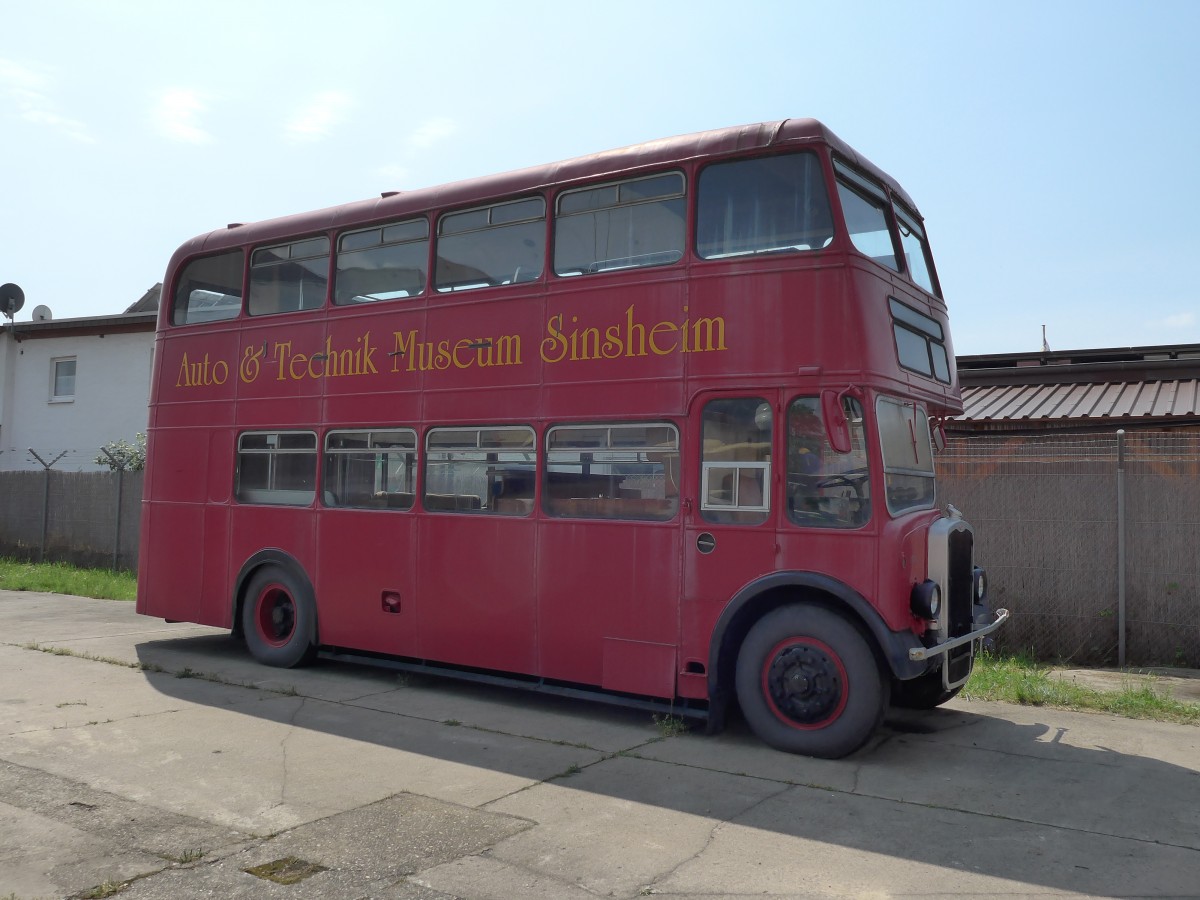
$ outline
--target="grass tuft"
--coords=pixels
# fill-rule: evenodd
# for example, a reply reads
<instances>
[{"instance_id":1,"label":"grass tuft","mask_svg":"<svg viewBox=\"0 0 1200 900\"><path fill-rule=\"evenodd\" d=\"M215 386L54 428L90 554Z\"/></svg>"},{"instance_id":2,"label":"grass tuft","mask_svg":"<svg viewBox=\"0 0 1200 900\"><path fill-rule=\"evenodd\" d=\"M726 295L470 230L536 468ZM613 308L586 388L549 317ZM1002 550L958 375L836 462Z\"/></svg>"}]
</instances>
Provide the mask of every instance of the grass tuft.
<instances>
[{"instance_id":1,"label":"grass tuft","mask_svg":"<svg viewBox=\"0 0 1200 900\"><path fill-rule=\"evenodd\" d=\"M136 600L136 577L131 572L80 568L61 563L32 563L0 558L0 589L18 591L36 591L117 600Z\"/></svg>"},{"instance_id":2,"label":"grass tuft","mask_svg":"<svg viewBox=\"0 0 1200 900\"><path fill-rule=\"evenodd\" d=\"M1054 667L1036 661L1025 655L1001 656L985 653L977 657L974 670L961 696L968 699L993 700L1027 705L1107 712L1125 717L1189 724L1200 724L1200 704L1177 700L1155 690L1153 680L1131 679L1118 690L1104 691L1083 686L1054 676Z\"/></svg>"}]
</instances>

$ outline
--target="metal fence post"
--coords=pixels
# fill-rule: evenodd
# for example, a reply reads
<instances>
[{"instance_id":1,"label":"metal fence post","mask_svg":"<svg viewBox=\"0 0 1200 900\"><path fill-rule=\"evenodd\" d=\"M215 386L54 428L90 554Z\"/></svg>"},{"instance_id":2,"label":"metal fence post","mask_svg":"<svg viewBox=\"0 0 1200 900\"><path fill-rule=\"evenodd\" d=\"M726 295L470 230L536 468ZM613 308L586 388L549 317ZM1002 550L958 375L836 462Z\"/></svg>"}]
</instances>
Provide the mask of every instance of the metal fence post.
<instances>
[{"instance_id":1,"label":"metal fence post","mask_svg":"<svg viewBox=\"0 0 1200 900\"><path fill-rule=\"evenodd\" d=\"M1117 485L1118 573L1118 665L1123 669L1126 664L1126 520L1125 497L1125 430L1120 428L1117 432Z\"/></svg>"},{"instance_id":2,"label":"metal fence post","mask_svg":"<svg viewBox=\"0 0 1200 900\"><path fill-rule=\"evenodd\" d=\"M39 552L39 562L44 562L46 547L48 527L48 511L50 487L49 474L53 465L66 455L66 451L62 451L52 460L48 463L30 447L28 451L44 468L44 492L42 512L41 542Z\"/></svg>"},{"instance_id":3,"label":"metal fence post","mask_svg":"<svg viewBox=\"0 0 1200 900\"><path fill-rule=\"evenodd\" d=\"M123 477L126 465L125 461L114 456L106 447L101 447L101 452L108 460L113 469L117 471L117 490L112 568L115 572L118 567L122 513Z\"/></svg>"}]
</instances>

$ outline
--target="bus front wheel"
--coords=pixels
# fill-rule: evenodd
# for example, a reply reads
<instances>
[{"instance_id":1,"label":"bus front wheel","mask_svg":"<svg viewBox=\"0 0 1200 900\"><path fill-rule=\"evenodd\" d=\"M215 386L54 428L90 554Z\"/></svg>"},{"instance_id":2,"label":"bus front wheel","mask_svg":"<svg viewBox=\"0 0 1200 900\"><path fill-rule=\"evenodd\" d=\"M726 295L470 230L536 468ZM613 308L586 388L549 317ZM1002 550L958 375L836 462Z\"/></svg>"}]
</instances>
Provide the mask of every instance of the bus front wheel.
<instances>
[{"instance_id":1,"label":"bus front wheel","mask_svg":"<svg viewBox=\"0 0 1200 900\"><path fill-rule=\"evenodd\" d=\"M271 666L288 668L306 664L314 658L316 651L315 604L308 586L292 573L280 566L265 566L253 575L247 585L242 607L242 628L249 651L260 662Z\"/></svg>"},{"instance_id":2,"label":"bus front wheel","mask_svg":"<svg viewBox=\"0 0 1200 900\"><path fill-rule=\"evenodd\" d=\"M743 715L757 736L779 750L820 757L839 758L858 750L876 730L887 706L890 682L883 677L868 641L851 622L826 608L806 605L789 605L770 611L750 628L739 652L736 669L736 692Z\"/></svg>"}]
</instances>

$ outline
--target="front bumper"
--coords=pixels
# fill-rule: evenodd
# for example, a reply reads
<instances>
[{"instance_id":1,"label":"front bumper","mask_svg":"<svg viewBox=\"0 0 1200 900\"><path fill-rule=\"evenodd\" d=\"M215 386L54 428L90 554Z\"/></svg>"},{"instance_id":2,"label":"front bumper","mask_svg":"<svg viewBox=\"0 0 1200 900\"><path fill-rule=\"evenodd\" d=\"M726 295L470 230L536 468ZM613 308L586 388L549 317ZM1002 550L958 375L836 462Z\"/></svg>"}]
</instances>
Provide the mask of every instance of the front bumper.
<instances>
[{"instance_id":1,"label":"front bumper","mask_svg":"<svg viewBox=\"0 0 1200 900\"><path fill-rule=\"evenodd\" d=\"M908 656L911 661L924 661L974 641L982 639L997 630L1008 618L1010 614L1007 609L999 609L993 622L968 633L928 647L917 647L909 649Z\"/></svg>"}]
</instances>

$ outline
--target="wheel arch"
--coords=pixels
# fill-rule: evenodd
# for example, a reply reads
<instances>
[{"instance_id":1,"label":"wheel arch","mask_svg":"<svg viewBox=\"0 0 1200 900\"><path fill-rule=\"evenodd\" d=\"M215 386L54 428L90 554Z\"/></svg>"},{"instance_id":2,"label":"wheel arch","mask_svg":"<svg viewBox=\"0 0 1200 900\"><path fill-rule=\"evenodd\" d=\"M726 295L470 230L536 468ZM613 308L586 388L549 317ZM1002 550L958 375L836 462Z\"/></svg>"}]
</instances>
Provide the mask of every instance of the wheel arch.
<instances>
[{"instance_id":1,"label":"wheel arch","mask_svg":"<svg viewBox=\"0 0 1200 900\"><path fill-rule=\"evenodd\" d=\"M242 609L246 596L246 587L257 571L269 565L277 565L284 568L297 578L313 602L314 634L314 641L319 644L319 617L317 613L313 584L304 568L296 558L284 550L276 548L266 548L255 553L243 564L236 578L231 598L232 628L233 636L243 637Z\"/></svg>"},{"instance_id":2,"label":"wheel arch","mask_svg":"<svg viewBox=\"0 0 1200 900\"><path fill-rule=\"evenodd\" d=\"M926 663L908 660L908 649L922 645L913 632L893 632L873 606L858 592L844 583L827 575L801 571L785 571L759 578L742 588L725 607L714 628L709 651L708 690L714 723L718 729L724 718L724 709L733 695L734 674L739 650L752 625L769 611L791 603L809 603L821 606L841 615L863 632L875 654L883 675L903 680L914 678L925 671Z\"/></svg>"}]
</instances>

